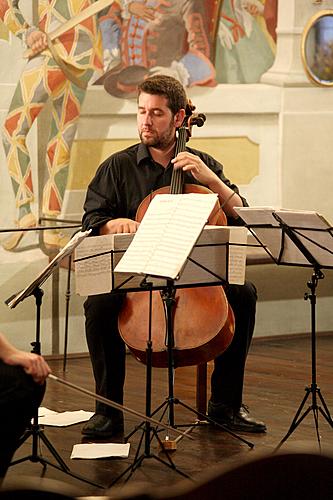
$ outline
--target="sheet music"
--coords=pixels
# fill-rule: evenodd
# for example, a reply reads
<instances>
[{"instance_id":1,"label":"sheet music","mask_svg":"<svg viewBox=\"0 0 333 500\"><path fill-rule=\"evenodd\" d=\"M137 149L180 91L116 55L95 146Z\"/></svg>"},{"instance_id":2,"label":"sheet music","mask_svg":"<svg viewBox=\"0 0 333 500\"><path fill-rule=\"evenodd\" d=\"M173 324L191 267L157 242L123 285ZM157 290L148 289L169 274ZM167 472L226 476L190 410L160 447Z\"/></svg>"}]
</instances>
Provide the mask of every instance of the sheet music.
<instances>
[{"instance_id":1,"label":"sheet music","mask_svg":"<svg viewBox=\"0 0 333 500\"><path fill-rule=\"evenodd\" d=\"M293 228L297 237L315 259L318 264L324 267L333 267L333 232L332 227L326 219L321 215L315 212L297 212L281 211L277 210L276 213L284 223ZM296 245L292 246L290 241L289 246L293 248L285 255L289 262L293 262Z\"/></svg>"},{"instance_id":2,"label":"sheet music","mask_svg":"<svg viewBox=\"0 0 333 500\"><path fill-rule=\"evenodd\" d=\"M247 231L246 227L216 226L205 226L189 256L177 284L186 285L204 283L213 283L217 281L226 280L230 283L243 284L245 277ZM124 254L134 237L133 233L118 234L90 237L84 240L77 248L75 254L75 272L76 292L83 296L108 293L120 286L120 289L139 288L143 279L141 275L133 273L115 273L111 268L111 254L113 254L114 267ZM167 286L166 278L149 277L149 281L155 286ZM109 252L104 255L98 255L104 252Z\"/></svg>"},{"instance_id":3,"label":"sheet music","mask_svg":"<svg viewBox=\"0 0 333 500\"><path fill-rule=\"evenodd\" d=\"M203 194L192 193L179 195L165 194L155 196L149 206L147 211L131 244L119 264L115 267L115 272L139 273L176 279L179 275L208 218L216 203L217 199L217 194Z\"/></svg>"},{"instance_id":4,"label":"sheet music","mask_svg":"<svg viewBox=\"0 0 333 500\"><path fill-rule=\"evenodd\" d=\"M235 209L240 216L251 229L276 261L279 259L281 247L283 247L283 252L280 263L286 264L305 265L310 265L309 261L287 234L283 234L282 227L279 222L274 216L275 213L287 226L291 228L299 240L321 266L328 267L333 267L333 236L332 227L326 219L321 215L314 211L295 210L285 209L276 209L272 207L240 207ZM266 225L269 227L258 227L261 225Z\"/></svg>"},{"instance_id":5,"label":"sheet music","mask_svg":"<svg viewBox=\"0 0 333 500\"><path fill-rule=\"evenodd\" d=\"M245 275L246 267L246 262L247 248L246 246L248 233L246 227L230 227L229 240L230 245L229 248L228 276L228 284L244 284ZM235 245L240 242L240 246Z\"/></svg>"},{"instance_id":6,"label":"sheet music","mask_svg":"<svg viewBox=\"0 0 333 500\"><path fill-rule=\"evenodd\" d=\"M274 207L235 207L235 210L245 223L251 226L251 231L253 231L263 245L269 248L265 248L267 252L276 260L278 257L281 246L281 233L279 224L273 215ZM268 228L256 227L258 224L270 226Z\"/></svg>"},{"instance_id":7,"label":"sheet music","mask_svg":"<svg viewBox=\"0 0 333 500\"><path fill-rule=\"evenodd\" d=\"M129 233L124 233L120 234L112 234L100 236L89 237L82 244L78 246L75 252L75 272L76 290L79 295L93 295L110 292L115 285L112 281L114 268L119 261L130 244L134 235ZM117 278L117 284L125 280L129 279L131 275L124 273L118 273ZM138 286L142 278L133 275L130 282L133 287ZM113 269L112 266L112 259L113 261Z\"/></svg>"},{"instance_id":8,"label":"sheet music","mask_svg":"<svg viewBox=\"0 0 333 500\"><path fill-rule=\"evenodd\" d=\"M230 284L244 284L245 276L246 259L247 247L246 248L248 230L244 227L220 226L206 225L190 255L190 260L186 265L179 280L179 284L194 283L198 284L210 282L213 278L208 271L195 264L195 261L207 269L212 271Z\"/></svg>"},{"instance_id":9,"label":"sheet music","mask_svg":"<svg viewBox=\"0 0 333 500\"><path fill-rule=\"evenodd\" d=\"M33 282L28 285L25 289L18 293L12 298L8 299L6 302L10 308L14 308L20 301L29 296L33 293L37 286L41 286L65 257L70 255L79 244L90 234L91 230L86 231L78 231L63 248L59 252L39 275L35 279Z\"/></svg>"}]
</instances>

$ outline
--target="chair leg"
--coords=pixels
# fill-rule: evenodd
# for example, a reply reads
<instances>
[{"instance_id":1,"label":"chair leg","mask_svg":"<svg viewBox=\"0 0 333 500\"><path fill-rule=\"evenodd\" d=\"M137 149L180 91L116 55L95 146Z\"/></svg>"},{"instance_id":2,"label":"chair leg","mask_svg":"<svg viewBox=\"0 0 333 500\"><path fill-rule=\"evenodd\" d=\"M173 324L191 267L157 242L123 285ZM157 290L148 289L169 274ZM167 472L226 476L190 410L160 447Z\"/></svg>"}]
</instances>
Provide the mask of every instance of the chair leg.
<instances>
[{"instance_id":1,"label":"chair leg","mask_svg":"<svg viewBox=\"0 0 333 500\"><path fill-rule=\"evenodd\" d=\"M196 396L196 407L197 411L205 415L207 408L207 363L203 363L197 366L197 373Z\"/></svg>"}]
</instances>

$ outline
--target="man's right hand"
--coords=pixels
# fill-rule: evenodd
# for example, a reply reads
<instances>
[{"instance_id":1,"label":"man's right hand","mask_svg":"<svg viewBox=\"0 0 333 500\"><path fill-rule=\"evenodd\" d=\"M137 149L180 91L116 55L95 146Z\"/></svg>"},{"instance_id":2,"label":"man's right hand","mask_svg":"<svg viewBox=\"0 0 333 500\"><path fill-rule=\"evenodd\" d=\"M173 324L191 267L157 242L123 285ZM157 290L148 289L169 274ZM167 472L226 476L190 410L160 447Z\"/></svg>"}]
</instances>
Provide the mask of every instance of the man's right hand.
<instances>
[{"instance_id":1,"label":"man's right hand","mask_svg":"<svg viewBox=\"0 0 333 500\"><path fill-rule=\"evenodd\" d=\"M131 219L125 218L116 218L118 219L113 219L107 222L107 223L100 227L100 235L112 234L129 233L135 233L139 227L139 223Z\"/></svg>"},{"instance_id":2,"label":"man's right hand","mask_svg":"<svg viewBox=\"0 0 333 500\"><path fill-rule=\"evenodd\" d=\"M46 34L43 32L39 30L35 30L30 33L29 34L26 39L26 42L28 46L32 51L34 55L38 54L44 50L48 47L47 38Z\"/></svg>"}]
</instances>

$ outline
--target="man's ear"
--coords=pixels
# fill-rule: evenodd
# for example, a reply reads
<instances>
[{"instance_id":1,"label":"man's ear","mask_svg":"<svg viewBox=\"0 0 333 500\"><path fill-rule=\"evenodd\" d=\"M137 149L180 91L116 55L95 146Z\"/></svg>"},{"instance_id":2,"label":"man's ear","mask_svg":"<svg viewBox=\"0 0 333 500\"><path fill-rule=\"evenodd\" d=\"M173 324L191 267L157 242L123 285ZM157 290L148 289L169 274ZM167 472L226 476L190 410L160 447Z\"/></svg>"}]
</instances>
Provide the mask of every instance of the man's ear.
<instances>
[{"instance_id":1,"label":"man's ear","mask_svg":"<svg viewBox=\"0 0 333 500\"><path fill-rule=\"evenodd\" d=\"M174 123L176 128L180 127L182 124L184 120L186 114L185 109L181 109L175 114L174 119Z\"/></svg>"}]
</instances>

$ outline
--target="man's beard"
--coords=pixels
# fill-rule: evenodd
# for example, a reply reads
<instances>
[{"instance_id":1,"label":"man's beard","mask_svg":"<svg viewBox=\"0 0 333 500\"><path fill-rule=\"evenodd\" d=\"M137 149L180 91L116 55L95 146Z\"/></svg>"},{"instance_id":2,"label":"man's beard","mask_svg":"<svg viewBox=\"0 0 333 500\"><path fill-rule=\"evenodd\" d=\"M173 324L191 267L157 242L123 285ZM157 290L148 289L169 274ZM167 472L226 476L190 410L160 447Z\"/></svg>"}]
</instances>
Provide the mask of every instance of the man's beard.
<instances>
[{"instance_id":1,"label":"man's beard","mask_svg":"<svg viewBox=\"0 0 333 500\"><path fill-rule=\"evenodd\" d=\"M145 145L149 147L153 147L157 149L162 149L160 150L168 149L170 145L174 142L175 139L173 125L174 124L170 123L169 128L161 136L155 131L150 129L147 131L153 134L146 138L144 137L145 131L139 131L139 135L141 142Z\"/></svg>"}]
</instances>

